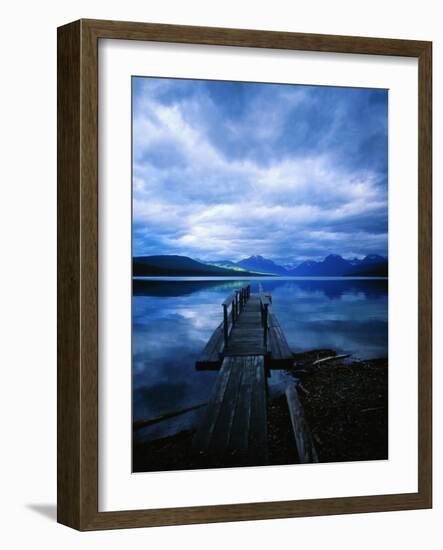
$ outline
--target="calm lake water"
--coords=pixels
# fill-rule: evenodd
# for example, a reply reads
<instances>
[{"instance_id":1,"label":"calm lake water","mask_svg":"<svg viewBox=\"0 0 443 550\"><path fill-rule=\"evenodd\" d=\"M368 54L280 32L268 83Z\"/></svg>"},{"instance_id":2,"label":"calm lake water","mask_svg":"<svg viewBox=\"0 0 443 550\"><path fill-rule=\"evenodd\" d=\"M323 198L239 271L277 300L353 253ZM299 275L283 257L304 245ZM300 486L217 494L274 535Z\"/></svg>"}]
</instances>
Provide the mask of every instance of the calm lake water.
<instances>
[{"instance_id":1,"label":"calm lake water","mask_svg":"<svg viewBox=\"0 0 443 550\"><path fill-rule=\"evenodd\" d=\"M340 353L351 353L354 358L366 359L387 356L388 340L388 281L384 279L318 278L268 278L247 280L241 279L158 278L133 280L133 420L149 418L182 408L206 402L209 396L216 377L216 372L195 371L195 361L215 328L222 320L222 301L235 289L250 283L252 292L256 292L260 281L265 291L272 293L272 308L284 331L290 347L295 351L305 351L320 348L331 348ZM195 411L135 432L138 440L155 439L194 426L200 411ZM287 375L283 372L273 371L269 383L271 393L279 392L283 386Z\"/></svg>"}]
</instances>

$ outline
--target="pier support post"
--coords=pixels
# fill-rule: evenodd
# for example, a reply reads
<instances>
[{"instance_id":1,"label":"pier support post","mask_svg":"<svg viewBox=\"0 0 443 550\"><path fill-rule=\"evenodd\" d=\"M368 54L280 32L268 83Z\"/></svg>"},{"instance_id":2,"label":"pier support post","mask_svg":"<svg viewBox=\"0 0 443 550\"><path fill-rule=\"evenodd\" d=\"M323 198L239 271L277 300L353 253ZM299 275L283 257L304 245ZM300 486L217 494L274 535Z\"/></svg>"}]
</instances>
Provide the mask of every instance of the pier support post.
<instances>
[{"instance_id":1,"label":"pier support post","mask_svg":"<svg viewBox=\"0 0 443 550\"><path fill-rule=\"evenodd\" d=\"M263 320L264 334L263 339L265 348L267 345L268 325L268 304L264 304L263 311Z\"/></svg>"},{"instance_id":2,"label":"pier support post","mask_svg":"<svg viewBox=\"0 0 443 550\"><path fill-rule=\"evenodd\" d=\"M228 320L227 305L223 303L223 320L224 318L223 325L224 342L225 348L226 348L228 344Z\"/></svg>"}]
</instances>

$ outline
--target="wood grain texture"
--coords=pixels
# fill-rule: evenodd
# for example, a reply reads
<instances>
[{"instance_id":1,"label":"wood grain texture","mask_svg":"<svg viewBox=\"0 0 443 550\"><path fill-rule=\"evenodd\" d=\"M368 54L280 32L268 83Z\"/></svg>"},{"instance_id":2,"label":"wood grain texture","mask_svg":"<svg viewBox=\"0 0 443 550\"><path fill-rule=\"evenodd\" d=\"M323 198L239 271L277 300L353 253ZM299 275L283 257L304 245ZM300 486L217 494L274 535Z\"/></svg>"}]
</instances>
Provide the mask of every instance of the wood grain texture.
<instances>
[{"instance_id":1,"label":"wood grain texture","mask_svg":"<svg viewBox=\"0 0 443 550\"><path fill-rule=\"evenodd\" d=\"M97 41L89 27L81 22L81 68L80 91L81 95L80 178L80 272L81 283L80 302L81 311L80 330L81 367L80 371L81 389L80 443L81 447L80 464L81 497L80 520L82 526L86 525L98 511L98 46Z\"/></svg>"},{"instance_id":2,"label":"wood grain texture","mask_svg":"<svg viewBox=\"0 0 443 550\"><path fill-rule=\"evenodd\" d=\"M87 26L95 36L102 38L199 44L261 48L297 50L327 52L418 57L426 46L427 42L420 41L364 37L314 34L223 28L189 26L98 20L86 19L81 22Z\"/></svg>"},{"instance_id":3,"label":"wood grain texture","mask_svg":"<svg viewBox=\"0 0 443 550\"><path fill-rule=\"evenodd\" d=\"M292 351L287 342L286 337L282 329L276 316L271 312L269 322L270 326L269 331L269 341L268 346L270 350L270 368L282 368L286 367L289 368L293 366L294 358Z\"/></svg>"},{"instance_id":4,"label":"wood grain texture","mask_svg":"<svg viewBox=\"0 0 443 550\"><path fill-rule=\"evenodd\" d=\"M266 355L266 350L263 338L263 330L260 312L260 300L258 295L252 294L235 324L232 329L229 336L228 344L225 348L223 353L225 357L231 356Z\"/></svg>"},{"instance_id":5,"label":"wood grain texture","mask_svg":"<svg viewBox=\"0 0 443 550\"><path fill-rule=\"evenodd\" d=\"M267 435L266 390L264 356L245 356L225 357L218 377L206 409L202 416L200 424L194 437L193 445L198 451L222 457L242 456L250 464L265 464L267 460Z\"/></svg>"},{"instance_id":6,"label":"wood grain texture","mask_svg":"<svg viewBox=\"0 0 443 550\"><path fill-rule=\"evenodd\" d=\"M419 58L419 143L418 182L419 250L418 329L419 333L418 344L418 399L419 467L418 483L420 492L427 501L429 507L432 507L432 43L427 43Z\"/></svg>"},{"instance_id":7,"label":"wood grain texture","mask_svg":"<svg viewBox=\"0 0 443 550\"><path fill-rule=\"evenodd\" d=\"M318 457L304 413L295 385L288 385L285 392L292 426L297 448L300 463L304 464L309 463L318 462Z\"/></svg>"},{"instance_id":8,"label":"wood grain texture","mask_svg":"<svg viewBox=\"0 0 443 550\"><path fill-rule=\"evenodd\" d=\"M58 521L69 525L78 526L80 522L79 513L81 504L80 483L80 375L80 274L79 270L80 252L80 192L79 188L80 174L80 23L78 22L58 31L58 83L57 125L58 139L57 154L58 160L57 173L58 185L57 208L57 259L58 263L57 280L57 323L58 327L57 358L57 507Z\"/></svg>"},{"instance_id":9,"label":"wood grain texture","mask_svg":"<svg viewBox=\"0 0 443 550\"><path fill-rule=\"evenodd\" d=\"M62 523L83 530L98 510L98 327L98 304L97 283L98 261L98 223L97 200L98 196L97 55L97 42L86 25L79 21L58 29L58 271L58 436L58 520Z\"/></svg>"},{"instance_id":10,"label":"wood grain texture","mask_svg":"<svg viewBox=\"0 0 443 550\"><path fill-rule=\"evenodd\" d=\"M193 444L195 448L200 449L206 448L212 438L213 431L215 428L215 420L219 417L228 388L232 372L231 363L227 361L223 361L220 371L213 388L212 393L203 417L201 424L194 437Z\"/></svg>"},{"instance_id":11,"label":"wood grain texture","mask_svg":"<svg viewBox=\"0 0 443 550\"><path fill-rule=\"evenodd\" d=\"M432 95L431 86L432 56L431 43L418 41L211 28L108 21L81 20L59 28L58 33L58 521L80 530L106 529L261 519L429 508L432 502L431 407L431 283L431 225ZM109 512L98 512L98 309L97 286L98 218L97 211L98 137L97 114L98 41L102 38L310 51L416 57L419 61L419 386L419 489L418 493L195 507Z\"/></svg>"},{"instance_id":12,"label":"wood grain texture","mask_svg":"<svg viewBox=\"0 0 443 550\"><path fill-rule=\"evenodd\" d=\"M199 356L196 362L196 370L213 369L215 370L219 368L221 363L221 355L224 345L223 321L217 327Z\"/></svg>"}]
</instances>

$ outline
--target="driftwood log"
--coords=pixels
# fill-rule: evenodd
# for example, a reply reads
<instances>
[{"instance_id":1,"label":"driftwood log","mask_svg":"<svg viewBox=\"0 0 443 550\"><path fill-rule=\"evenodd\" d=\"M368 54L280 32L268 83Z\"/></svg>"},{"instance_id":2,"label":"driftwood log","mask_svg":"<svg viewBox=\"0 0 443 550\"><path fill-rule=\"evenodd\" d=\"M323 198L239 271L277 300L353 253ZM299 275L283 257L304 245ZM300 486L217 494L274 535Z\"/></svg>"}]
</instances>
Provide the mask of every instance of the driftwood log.
<instances>
[{"instance_id":1,"label":"driftwood log","mask_svg":"<svg viewBox=\"0 0 443 550\"><path fill-rule=\"evenodd\" d=\"M312 366L318 365L324 363L335 360L347 358L351 356L351 354L342 354L340 355L336 355L330 356L323 358L317 360L312 363Z\"/></svg>"},{"instance_id":2,"label":"driftwood log","mask_svg":"<svg viewBox=\"0 0 443 550\"><path fill-rule=\"evenodd\" d=\"M165 414L147 419L138 420L133 423L133 429L134 431L163 421L180 415L191 411L196 410L206 405L207 403L200 404L166 413Z\"/></svg>"}]
</instances>

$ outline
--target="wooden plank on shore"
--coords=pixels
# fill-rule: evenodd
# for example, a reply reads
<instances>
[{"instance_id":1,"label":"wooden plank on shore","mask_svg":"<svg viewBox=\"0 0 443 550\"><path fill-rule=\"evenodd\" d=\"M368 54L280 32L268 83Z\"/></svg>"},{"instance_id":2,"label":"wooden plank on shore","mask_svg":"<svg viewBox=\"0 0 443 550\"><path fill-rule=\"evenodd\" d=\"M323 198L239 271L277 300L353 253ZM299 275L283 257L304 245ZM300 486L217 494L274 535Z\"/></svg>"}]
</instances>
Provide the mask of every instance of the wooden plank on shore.
<instances>
[{"instance_id":1,"label":"wooden plank on shore","mask_svg":"<svg viewBox=\"0 0 443 550\"><path fill-rule=\"evenodd\" d=\"M299 461L301 463L315 463L319 462L317 453L315 449L311 435L295 385L289 385L286 389L286 397L298 453Z\"/></svg>"}]
</instances>

